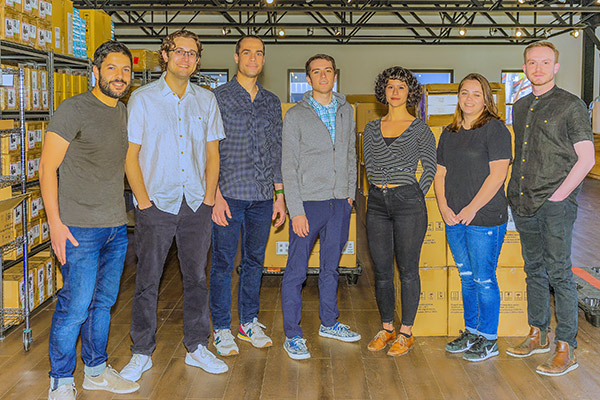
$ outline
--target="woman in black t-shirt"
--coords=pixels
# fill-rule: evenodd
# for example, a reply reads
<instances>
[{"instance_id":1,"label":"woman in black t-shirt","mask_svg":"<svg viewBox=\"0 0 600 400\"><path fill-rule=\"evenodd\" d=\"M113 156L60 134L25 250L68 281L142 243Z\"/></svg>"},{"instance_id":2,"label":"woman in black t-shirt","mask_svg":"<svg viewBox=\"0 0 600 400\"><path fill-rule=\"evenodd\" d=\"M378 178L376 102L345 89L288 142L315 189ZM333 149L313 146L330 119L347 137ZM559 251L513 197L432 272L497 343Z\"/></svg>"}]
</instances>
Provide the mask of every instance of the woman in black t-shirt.
<instances>
[{"instance_id":1,"label":"woman in black t-shirt","mask_svg":"<svg viewBox=\"0 0 600 400\"><path fill-rule=\"evenodd\" d=\"M504 186L512 154L510 133L499 117L489 83L483 76L473 73L463 79L459 85L458 102L453 121L442 133L437 150L437 170L434 183L438 205L446 225L446 235L461 278L465 325L466 329L459 337L446 345L446 351L453 353L464 352L463 359L470 361L480 361L498 355L497 334L500 306L500 294L496 276L497 262L506 231L508 209Z\"/></svg>"}]
</instances>

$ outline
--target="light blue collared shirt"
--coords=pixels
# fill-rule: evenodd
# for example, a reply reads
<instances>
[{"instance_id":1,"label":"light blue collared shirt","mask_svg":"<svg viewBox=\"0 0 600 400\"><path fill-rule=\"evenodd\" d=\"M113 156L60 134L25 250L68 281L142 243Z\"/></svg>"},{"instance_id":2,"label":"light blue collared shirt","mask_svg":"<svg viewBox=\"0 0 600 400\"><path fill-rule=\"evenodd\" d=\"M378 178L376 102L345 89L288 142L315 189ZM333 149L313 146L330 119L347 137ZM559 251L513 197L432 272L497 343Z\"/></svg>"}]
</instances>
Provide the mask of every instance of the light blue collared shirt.
<instances>
[{"instance_id":1,"label":"light blue collared shirt","mask_svg":"<svg viewBox=\"0 0 600 400\"><path fill-rule=\"evenodd\" d=\"M212 92L189 82L184 95L181 99L167 85L164 72L160 79L144 86L133 92L128 102L128 136L131 143L141 145L139 161L146 189L150 199L159 210L173 214L178 213L184 197L192 210L196 211L203 201L206 189L206 143L226 138L216 98Z\"/></svg>"}]
</instances>

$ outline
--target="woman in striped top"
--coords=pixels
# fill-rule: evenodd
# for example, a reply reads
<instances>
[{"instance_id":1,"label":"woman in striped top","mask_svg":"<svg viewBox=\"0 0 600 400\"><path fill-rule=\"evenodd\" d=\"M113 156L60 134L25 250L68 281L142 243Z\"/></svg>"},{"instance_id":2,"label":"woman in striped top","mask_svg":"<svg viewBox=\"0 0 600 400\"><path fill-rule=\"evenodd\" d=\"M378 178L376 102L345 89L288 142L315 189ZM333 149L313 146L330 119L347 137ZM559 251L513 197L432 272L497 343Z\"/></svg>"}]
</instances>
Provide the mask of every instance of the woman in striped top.
<instances>
[{"instance_id":1,"label":"woman in striped top","mask_svg":"<svg viewBox=\"0 0 600 400\"><path fill-rule=\"evenodd\" d=\"M366 224L370 253L374 264L376 296L383 327L368 345L368 350L375 351L384 349L388 343L393 342L387 354L393 356L404 355L414 346L412 328L420 299L419 258L427 227L427 213L424 196L429 189L436 171L436 147L434 135L426 124L409 113L408 108L416 106L421 98L421 90L418 81L409 70L397 66L386 69L376 78L375 93L378 101L388 106L388 113L380 119L368 123L363 134L363 145L365 164L370 187L368 195ZM398 267L401 283L402 311L402 324L397 336L394 327L395 300L394 275L394 256ZM419 180L415 177L420 160L423 172Z\"/></svg>"}]
</instances>

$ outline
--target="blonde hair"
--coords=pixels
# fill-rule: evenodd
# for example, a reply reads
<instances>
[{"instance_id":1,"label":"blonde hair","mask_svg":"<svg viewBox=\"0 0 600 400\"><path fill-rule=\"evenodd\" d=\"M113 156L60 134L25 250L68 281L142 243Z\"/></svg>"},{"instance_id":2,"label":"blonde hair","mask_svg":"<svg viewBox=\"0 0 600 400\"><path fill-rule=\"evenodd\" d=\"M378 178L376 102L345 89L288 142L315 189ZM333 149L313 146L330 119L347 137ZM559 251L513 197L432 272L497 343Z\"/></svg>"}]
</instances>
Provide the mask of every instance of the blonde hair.
<instances>
[{"instance_id":1,"label":"blonde hair","mask_svg":"<svg viewBox=\"0 0 600 400\"><path fill-rule=\"evenodd\" d=\"M459 95L465 82L471 80L478 81L482 87L484 102L484 107L483 111L477 120L472 125L471 129L479 128L483 126L492 119L501 119L498 114L498 110L494 100L492 91L489 83L487 79L478 73L470 73L460 82L458 90ZM461 129L464 118L463 112L460 107L460 103L457 103L456 109L454 114L452 123L446 128L452 132L457 132Z\"/></svg>"},{"instance_id":2,"label":"blonde hair","mask_svg":"<svg viewBox=\"0 0 600 400\"><path fill-rule=\"evenodd\" d=\"M545 47L550 49L554 52L555 56L555 63L558 63L559 56L559 52L555 46L551 42L545 41L539 41L529 44L524 50L523 56L524 58L524 62L526 62L526 57L529 50L533 48L540 47Z\"/></svg>"}]
</instances>

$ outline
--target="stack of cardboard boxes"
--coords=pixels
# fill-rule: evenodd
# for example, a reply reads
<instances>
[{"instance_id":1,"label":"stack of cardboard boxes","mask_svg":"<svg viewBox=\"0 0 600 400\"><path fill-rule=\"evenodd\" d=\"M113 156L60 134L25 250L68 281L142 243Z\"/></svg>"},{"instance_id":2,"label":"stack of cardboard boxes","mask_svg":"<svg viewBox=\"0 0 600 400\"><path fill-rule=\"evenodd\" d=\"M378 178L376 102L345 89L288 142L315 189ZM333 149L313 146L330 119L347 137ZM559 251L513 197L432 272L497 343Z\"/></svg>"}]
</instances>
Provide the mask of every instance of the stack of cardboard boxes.
<instances>
[{"instance_id":1,"label":"stack of cardboard boxes","mask_svg":"<svg viewBox=\"0 0 600 400\"><path fill-rule=\"evenodd\" d=\"M24 75L25 111L45 111L49 110L49 90L48 71L40 68L34 68L27 66L23 66L24 70ZM20 109L20 92L18 75L5 75L6 79L4 83L6 86L0 86L0 111L15 111ZM3 65L0 67L15 70L19 67L12 65Z\"/></svg>"},{"instance_id":2,"label":"stack of cardboard boxes","mask_svg":"<svg viewBox=\"0 0 600 400\"><path fill-rule=\"evenodd\" d=\"M82 72L67 70L59 70L54 73L54 105L55 109L66 99L87 91L88 89L88 78L86 73Z\"/></svg>"},{"instance_id":3,"label":"stack of cardboard boxes","mask_svg":"<svg viewBox=\"0 0 600 400\"><path fill-rule=\"evenodd\" d=\"M20 44L41 50L48 51L52 50L52 44L53 2L41 0L0 0L0 17L2 24L0 31L0 39Z\"/></svg>"}]
</instances>

